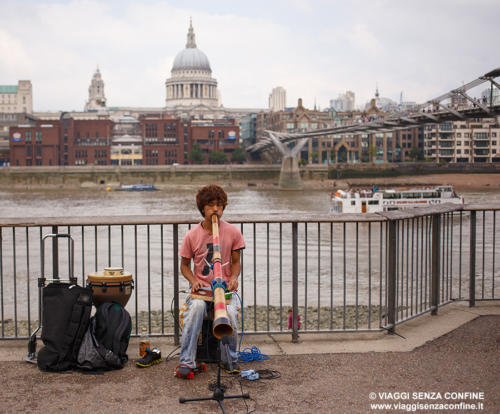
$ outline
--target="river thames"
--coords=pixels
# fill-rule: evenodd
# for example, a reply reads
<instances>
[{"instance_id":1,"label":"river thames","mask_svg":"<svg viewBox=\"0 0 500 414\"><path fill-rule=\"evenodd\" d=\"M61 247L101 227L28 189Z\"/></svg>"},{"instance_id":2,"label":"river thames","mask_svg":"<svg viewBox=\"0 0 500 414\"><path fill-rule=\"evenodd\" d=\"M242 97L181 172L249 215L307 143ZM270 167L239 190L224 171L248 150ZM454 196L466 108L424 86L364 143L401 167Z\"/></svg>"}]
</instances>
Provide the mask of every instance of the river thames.
<instances>
[{"instance_id":1,"label":"river thames","mask_svg":"<svg viewBox=\"0 0 500 414\"><path fill-rule=\"evenodd\" d=\"M147 192L131 192L111 191L107 192L102 189L88 190L58 190L0 191L0 210L2 217L70 217L91 216L152 215L198 214L195 201L196 186L178 186L167 190ZM329 212L330 208L329 192L325 190L282 191L278 189L260 189L232 190L226 187L229 203L225 213L234 216L249 214L254 215L282 214L324 214ZM466 203L479 203L500 202L500 190L490 191L463 192Z\"/></svg>"},{"instance_id":2,"label":"river thames","mask_svg":"<svg viewBox=\"0 0 500 414\"><path fill-rule=\"evenodd\" d=\"M360 223L358 249L355 240L356 228L354 223L348 224L344 243L342 224L312 224L305 226L302 222L299 226L299 301L303 304L322 306L373 302L378 297L381 277L385 274L385 260L380 252L380 236L383 232L381 223ZM172 293L173 256L172 225L152 226L149 238L147 225L136 226L124 226L122 242L120 235L120 226L81 227L73 226L70 231L75 240L75 272L81 284L82 276L108 266L123 266L126 270L136 274L136 290L127 308L133 313L137 310L170 308ZM60 190L0 191L0 211L3 218L82 217L167 215L184 214L201 218L195 204L195 194L198 187L191 185L150 192L105 191L101 189ZM242 286L246 305L286 305L291 303L291 224L274 224L258 223L255 228L250 222L242 227L247 246L244 252ZM14 235L12 229L4 229L2 233L2 288L4 317L26 318L28 297L33 311L36 307L36 280L40 272L40 228L18 228ZM265 219L272 214L300 216L328 213L330 209L329 190L306 189L299 191L281 191L277 189L233 189L226 186L229 202L225 215L233 218L260 215ZM467 251L460 253L459 242L453 241L450 263L442 270L448 274L466 273L468 269ZM500 190L463 192L466 203L500 203ZM484 231L486 258L485 271L499 273L500 258L496 259L493 270L489 261L495 230L487 227ZM417 259L425 256L417 251L419 241L416 229L408 241L408 232L403 234ZM464 214L462 233L464 247L468 244L469 218ZM457 276L452 282L457 295L466 289L466 282L460 283ZM458 218L453 218L450 227L456 241L460 231ZM411 263L410 271L402 269L407 275L419 272L417 263ZM179 242L189 228L184 225L179 225ZM65 249L60 252L61 268L66 269ZM483 233L478 216L478 241L482 241ZM187 282L180 276L180 289L187 289ZM344 281L343 254L347 255ZM47 274L50 274L50 261L47 255ZM50 227L43 227L43 235L51 231ZM25 255L29 243L29 261ZM486 283L485 288L490 290L491 284ZM500 220L496 220L497 234ZM370 231L370 244L366 244ZM12 248L14 236L16 249Z\"/></svg>"}]
</instances>

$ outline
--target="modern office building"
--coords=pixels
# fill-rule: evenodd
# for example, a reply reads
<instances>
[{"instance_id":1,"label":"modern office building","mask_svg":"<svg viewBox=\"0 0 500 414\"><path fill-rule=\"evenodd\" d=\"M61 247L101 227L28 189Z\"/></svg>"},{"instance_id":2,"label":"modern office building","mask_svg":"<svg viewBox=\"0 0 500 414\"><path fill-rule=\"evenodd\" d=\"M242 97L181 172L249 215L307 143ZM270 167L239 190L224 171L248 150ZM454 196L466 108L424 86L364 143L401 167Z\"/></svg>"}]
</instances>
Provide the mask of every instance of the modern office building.
<instances>
[{"instance_id":1,"label":"modern office building","mask_svg":"<svg viewBox=\"0 0 500 414\"><path fill-rule=\"evenodd\" d=\"M269 96L269 110L275 112L284 110L286 106L286 90L282 87L279 86L274 88Z\"/></svg>"},{"instance_id":2,"label":"modern office building","mask_svg":"<svg viewBox=\"0 0 500 414\"><path fill-rule=\"evenodd\" d=\"M355 107L355 93L347 90L345 94L339 94L337 99L330 100L330 107L334 109L338 112L350 112L354 111Z\"/></svg>"}]
</instances>

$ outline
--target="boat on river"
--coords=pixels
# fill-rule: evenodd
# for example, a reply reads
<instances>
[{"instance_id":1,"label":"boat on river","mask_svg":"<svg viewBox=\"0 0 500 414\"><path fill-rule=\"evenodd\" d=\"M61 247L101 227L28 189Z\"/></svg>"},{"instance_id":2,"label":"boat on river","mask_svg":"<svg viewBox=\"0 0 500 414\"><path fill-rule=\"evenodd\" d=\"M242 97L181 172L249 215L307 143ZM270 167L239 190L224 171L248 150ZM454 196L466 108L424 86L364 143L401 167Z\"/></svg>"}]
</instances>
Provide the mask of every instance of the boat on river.
<instances>
[{"instance_id":1,"label":"boat on river","mask_svg":"<svg viewBox=\"0 0 500 414\"><path fill-rule=\"evenodd\" d=\"M121 185L118 189L117 187L116 191L154 191L158 190L154 185L146 184L131 184L129 185Z\"/></svg>"},{"instance_id":2,"label":"boat on river","mask_svg":"<svg viewBox=\"0 0 500 414\"><path fill-rule=\"evenodd\" d=\"M431 206L447 203L464 204L464 197L455 193L452 186L448 185L442 185L433 187L416 187L385 189L379 189L375 187L369 190L353 190L345 191L339 189L331 193L331 213L371 213Z\"/></svg>"}]
</instances>

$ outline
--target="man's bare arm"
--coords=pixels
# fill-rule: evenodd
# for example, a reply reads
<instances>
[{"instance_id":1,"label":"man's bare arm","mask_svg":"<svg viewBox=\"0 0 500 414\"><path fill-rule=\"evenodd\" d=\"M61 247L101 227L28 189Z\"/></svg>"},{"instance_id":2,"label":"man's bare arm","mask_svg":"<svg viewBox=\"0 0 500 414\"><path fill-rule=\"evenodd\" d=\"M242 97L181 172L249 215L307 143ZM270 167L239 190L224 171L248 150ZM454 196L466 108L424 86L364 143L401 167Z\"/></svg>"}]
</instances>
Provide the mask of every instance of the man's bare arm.
<instances>
[{"instance_id":1,"label":"man's bare arm","mask_svg":"<svg viewBox=\"0 0 500 414\"><path fill-rule=\"evenodd\" d=\"M183 257L181 257L181 267L180 265L181 272L185 278L189 281L192 286L192 291L196 291L200 289L203 285L202 284L194 275L191 269L191 259Z\"/></svg>"}]
</instances>

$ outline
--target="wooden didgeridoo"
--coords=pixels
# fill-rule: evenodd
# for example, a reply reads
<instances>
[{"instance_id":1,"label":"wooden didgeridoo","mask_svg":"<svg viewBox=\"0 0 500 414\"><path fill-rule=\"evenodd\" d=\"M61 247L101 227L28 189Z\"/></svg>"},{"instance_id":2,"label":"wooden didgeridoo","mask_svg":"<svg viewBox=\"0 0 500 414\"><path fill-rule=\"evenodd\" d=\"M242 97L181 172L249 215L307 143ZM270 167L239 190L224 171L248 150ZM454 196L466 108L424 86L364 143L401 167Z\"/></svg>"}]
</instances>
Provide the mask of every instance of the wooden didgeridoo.
<instances>
[{"instance_id":1,"label":"wooden didgeridoo","mask_svg":"<svg viewBox=\"0 0 500 414\"><path fill-rule=\"evenodd\" d=\"M226 307L225 290L225 284L222 278L222 269L221 256L217 215L213 213L212 218L213 251L213 271L214 279L212 284L214 303L213 335L220 340L226 334L229 338L233 333L233 329L230 323Z\"/></svg>"}]
</instances>

